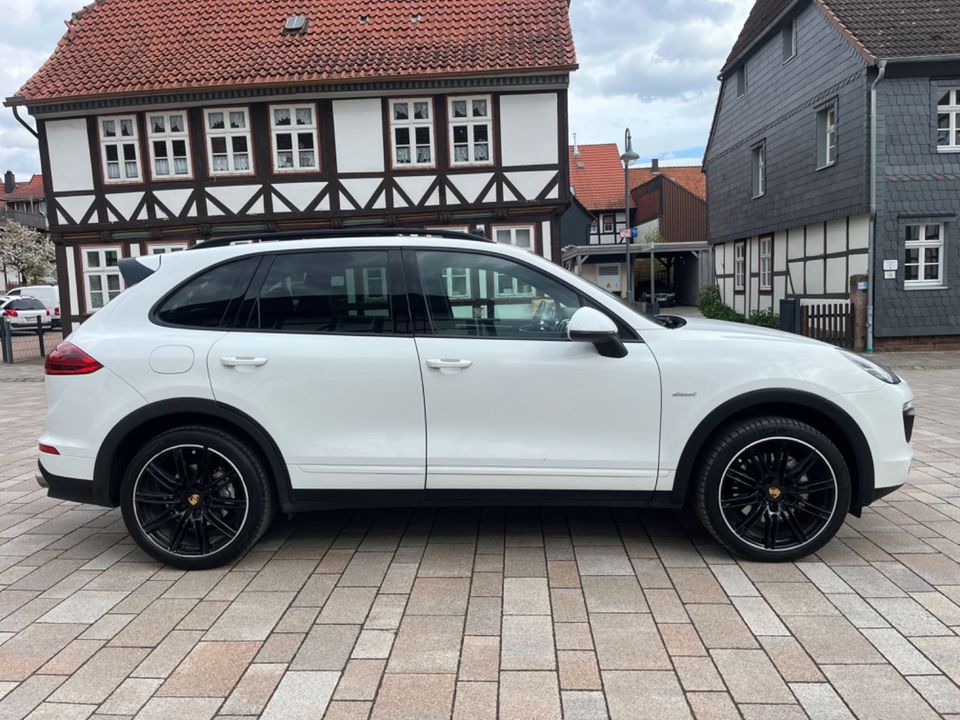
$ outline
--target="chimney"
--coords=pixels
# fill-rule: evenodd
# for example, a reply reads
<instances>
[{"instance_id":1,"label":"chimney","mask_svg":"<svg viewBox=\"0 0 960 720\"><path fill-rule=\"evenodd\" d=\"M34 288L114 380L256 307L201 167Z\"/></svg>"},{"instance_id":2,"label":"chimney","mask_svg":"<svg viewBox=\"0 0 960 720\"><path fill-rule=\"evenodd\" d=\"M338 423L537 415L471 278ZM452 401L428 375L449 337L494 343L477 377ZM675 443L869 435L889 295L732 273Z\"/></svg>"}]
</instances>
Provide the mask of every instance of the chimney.
<instances>
[{"instance_id":1,"label":"chimney","mask_svg":"<svg viewBox=\"0 0 960 720\"><path fill-rule=\"evenodd\" d=\"M659 165L659 158L651 158L651 172L654 174L659 174L660 170Z\"/></svg>"},{"instance_id":2,"label":"chimney","mask_svg":"<svg viewBox=\"0 0 960 720\"><path fill-rule=\"evenodd\" d=\"M579 159L581 155L581 152L578 144L576 132L573 135L574 144L573 153L573 157Z\"/></svg>"},{"instance_id":3,"label":"chimney","mask_svg":"<svg viewBox=\"0 0 960 720\"><path fill-rule=\"evenodd\" d=\"M16 188L15 176L13 172L8 170L4 176L4 190L5 194L10 194L14 192Z\"/></svg>"}]
</instances>

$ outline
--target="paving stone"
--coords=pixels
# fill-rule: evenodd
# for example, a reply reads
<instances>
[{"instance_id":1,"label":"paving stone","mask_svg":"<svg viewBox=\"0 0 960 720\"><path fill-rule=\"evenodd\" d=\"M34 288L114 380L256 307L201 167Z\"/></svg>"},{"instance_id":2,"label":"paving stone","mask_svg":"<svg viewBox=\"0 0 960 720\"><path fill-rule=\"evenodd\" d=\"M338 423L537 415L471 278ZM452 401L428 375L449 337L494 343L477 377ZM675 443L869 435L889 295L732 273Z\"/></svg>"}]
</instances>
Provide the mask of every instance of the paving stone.
<instances>
[{"instance_id":1,"label":"paving stone","mask_svg":"<svg viewBox=\"0 0 960 720\"><path fill-rule=\"evenodd\" d=\"M503 577L502 572L476 572L475 570L471 579L470 592L471 596L488 597L501 597L503 593Z\"/></svg>"},{"instance_id":2,"label":"paving stone","mask_svg":"<svg viewBox=\"0 0 960 720\"><path fill-rule=\"evenodd\" d=\"M809 717L819 720L853 720L853 716L835 690L827 683L795 683L790 686L802 707Z\"/></svg>"},{"instance_id":3,"label":"paving stone","mask_svg":"<svg viewBox=\"0 0 960 720\"><path fill-rule=\"evenodd\" d=\"M582 577L583 593L588 611L592 613L630 613L645 612L649 610L638 581L633 575L620 577ZM554 595L560 595L563 591L555 590Z\"/></svg>"},{"instance_id":4,"label":"paving stone","mask_svg":"<svg viewBox=\"0 0 960 720\"><path fill-rule=\"evenodd\" d=\"M828 595L828 597L832 604L857 628L887 628L891 625L865 600L860 595L850 594Z\"/></svg>"},{"instance_id":5,"label":"paving stone","mask_svg":"<svg viewBox=\"0 0 960 720\"><path fill-rule=\"evenodd\" d=\"M195 646L176 670L158 691L157 696L204 697L226 697L232 690L260 648L260 642L200 642ZM198 682L198 678L203 678L202 682Z\"/></svg>"},{"instance_id":6,"label":"paving stone","mask_svg":"<svg viewBox=\"0 0 960 720\"><path fill-rule=\"evenodd\" d=\"M933 662L948 676L960 686L960 637L930 637L928 638L918 638L913 641L914 645L929 659Z\"/></svg>"},{"instance_id":7,"label":"paving stone","mask_svg":"<svg viewBox=\"0 0 960 720\"><path fill-rule=\"evenodd\" d=\"M27 716L27 720L86 720L97 709L97 705L81 704L75 704L53 703L43 702Z\"/></svg>"},{"instance_id":8,"label":"paving stone","mask_svg":"<svg viewBox=\"0 0 960 720\"><path fill-rule=\"evenodd\" d=\"M292 670L315 670L338 671L343 669L356 643L360 630L359 625L315 625L302 643L290 666Z\"/></svg>"},{"instance_id":9,"label":"paving stone","mask_svg":"<svg viewBox=\"0 0 960 720\"><path fill-rule=\"evenodd\" d=\"M176 627L185 630L206 630L210 628L216 620L226 609L230 603L226 601L200 601L184 618Z\"/></svg>"},{"instance_id":10,"label":"paving stone","mask_svg":"<svg viewBox=\"0 0 960 720\"><path fill-rule=\"evenodd\" d=\"M749 705L740 705L744 720L808 720L807 715L799 705L793 704L747 704Z\"/></svg>"},{"instance_id":11,"label":"paving stone","mask_svg":"<svg viewBox=\"0 0 960 720\"><path fill-rule=\"evenodd\" d=\"M290 671L284 675L261 716L261 720L310 720L322 717L339 680L340 672L304 671Z\"/></svg>"},{"instance_id":12,"label":"paving stone","mask_svg":"<svg viewBox=\"0 0 960 720\"><path fill-rule=\"evenodd\" d=\"M555 622L585 622L588 618L583 593L580 589L551 589L551 603Z\"/></svg>"},{"instance_id":13,"label":"paving stone","mask_svg":"<svg viewBox=\"0 0 960 720\"><path fill-rule=\"evenodd\" d=\"M726 689L718 671L709 657L675 657L673 660L674 668L685 691L722 691Z\"/></svg>"},{"instance_id":14,"label":"paving stone","mask_svg":"<svg viewBox=\"0 0 960 720\"><path fill-rule=\"evenodd\" d=\"M475 547L472 543L470 544L429 544L425 550L417 573L418 577L471 577Z\"/></svg>"},{"instance_id":15,"label":"paving stone","mask_svg":"<svg viewBox=\"0 0 960 720\"><path fill-rule=\"evenodd\" d=\"M345 667L333 697L338 700L374 700L386 665L386 660L378 659L351 659Z\"/></svg>"},{"instance_id":16,"label":"paving stone","mask_svg":"<svg viewBox=\"0 0 960 720\"><path fill-rule=\"evenodd\" d=\"M110 645L134 647L153 647L160 643L176 626L198 601L191 599L160 599L153 602L110 641ZM234 632L242 631L240 627L235 627Z\"/></svg>"},{"instance_id":17,"label":"paving stone","mask_svg":"<svg viewBox=\"0 0 960 720\"><path fill-rule=\"evenodd\" d=\"M470 583L469 578L443 578L421 577L416 579L409 597L406 608L406 613L412 615L466 615Z\"/></svg>"},{"instance_id":18,"label":"paving stone","mask_svg":"<svg viewBox=\"0 0 960 720\"><path fill-rule=\"evenodd\" d=\"M673 582L675 588L685 603L721 603L728 602L728 598L710 570L705 568L669 568L668 573Z\"/></svg>"},{"instance_id":19,"label":"paving stone","mask_svg":"<svg viewBox=\"0 0 960 720\"><path fill-rule=\"evenodd\" d=\"M74 624L33 624L21 631L0 646L0 680L20 681L24 680L64 648L85 629L86 625Z\"/></svg>"},{"instance_id":20,"label":"paving stone","mask_svg":"<svg viewBox=\"0 0 960 720\"><path fill-rule=\"evenodd\" d=\"M734 700L740 703L789 703L793 701L793 696L766 654L761 650L727 650L719 649L710 652Z\"/></svg>"},{"instance_id":21,"label":"paving stone","mask_svg":"<svg viewBox=\"0 0 960 720\"><path fill-rule=\"evenodd\" d=\"M870 604L888 621L903 634L909 637L948 635L953 634L949 629L912 598L878 598L869 600Z\"/></svg>"},{"instance_id":22,"label":"paving stone","mask_svg":"<svg viewBox=\"0 0 960 720\"><path fill-rule=\"evenodd\" d=\"M473 597L469 601L464 633L468 635L499 635L500 631L502 614L501 609L501 597Z\"/></svg>"},{"instance_id":23,"label":"paving stone","mask_svg":"<svg viewBox=\"0 0 960 720\"><path fill-rule=\"evenodd\" d=\"M378 630L362 629L355 646L351 655L354 658L361 658L372 659L388 657L395 637L395 632L387 630Z\"/></svg>"},{"instance_id":24,"label":"paving stone","mask_svg":"<svg viewBox=\"0 0 960 720\"><path fill-rule=\"evenodd\" d=\"M162 680L143 678L127 678L117 687L99 708L100 713L111 715L124 715L131 716L136 714L162 684Z\"/></svg>"},{"instance_id":25,"label":"paving stone","mask_svg":"<svg viewBox=\"0 0 960 720\"><path fill-rule=\"evenodd\" d=\"M775 635L786 636L790 634L777 615L770 607L764 599L759 597L733 597L732 602L753 634L757 636Z\"/></svg>"},{"instance_id":26,"label":"paving stone","mask_svg":"<svg viewBox=\"0 0 960 720\"><path fill-rule=\"evenodd\" d=\"M593 643L589 623L554 623L554 630L555 642L558 650L576 650L593 649Z\"/></svg>"},{"instance_id":27,"label":"paving stone","mask_svg":"<svg viewBox=\"0 0 960 720\"><path fill-rule=\"evenodd\" d=\"M685 656L706 656L707 652L693 624L665 624L657 626L670 657Z\"/></svg>"},{"instance_id":28,"label":"paving stone","mask_svg":"<svg viewBox=\"0 0 960 720\"><path fill-rule=\"evenodd\" d=\"M944 676L926 676L908 677L907 679L919 693L923 696L936 712L941 714L960 713L960 688Z\"/></svg>"},{"instance_id":29,"label":"paving stone","mask_svg":"<svg viewBox=\"0 0 960 720\"><path fill-rule=\"evenodd\" d=\"M379 587L384 579L393 557L393 552L358 552L353 557L342 575L338 584L341 587Z\"/></svg>"},{"instance_id":30,"label":"paving stone","mask_svg":"<svg viewBox=\"0 0 960 720\"><path fill-rule=\"evenodd\" d=\"M811 583L758 583L758 588L778 616L820 616L837 615L838 611L823 592Z\"/></svg>"},{"instance_id":31,"label":"paving stone","mask_svg":"<svg viewBox=\"0 0 960 720\"><path fill-rule=\"evenodd\" d=\"M546 577L546 560L543 548L537 547L509 547L505 549L504 564L504 577Z\"/></svg>"},{"instance_id":32,"label":"paving stone","mask_svg":"<svg viewBox=\"0 0 960 720\"><path fill-rule=\"evenodd\" d=\"M314 574L309 577L291 604L295 607L307 607L320 608L325 604L336 584L339 576L328 574Z\"/></svg>"},{"instance_id":33,"label":"paving stone","mask_svg":"<svg viewBox=\"0 0 960 720\"><path fill-rule=\"evenodd\" d=\"M741 715L727 692L694 692L687 694L687 699L694 712L694 716L699 720L743 720Z\"/></svg>"},{"instance_id":34,"label":"paving stone","mask_svg":"<svg viewBox=\"0 0 960 720\"><path fill-rule=\"evenodd\" d=\"M103 640L95 640L75 639L40 668L37 672L44 674L67 675L74 673L105 644Z\"/></svg>"},{"instance_id":35,"label":"paving stone","mask_svg":"<svg viewBox=\"0 0 960 720\"><path fill-rule=\"evenodd\" d=\"M323 717L323 720L368 720L373 704L372 702L364 701L338 701L334 700L329 703L326 713Z\"/></svg>"},{"instance_id":36,"label":"paving stone","mask_svg":"<svg viewBox=\"0 0 960 720\"><path fill-rule=\"evenodd\" d=\"M499 700L499 720L560 720L562 715L557 676L554 672L523 672L516 671L501 673Z\"/></svg>"},{"instance_id":37,"label":"paving stone","mask_svg":"<svg viewBox=\"0 0 960 720\"><path fill-rule=\"evenodd\" d=\"M6 693L0 701L0 717L5 719L18 720L25 717L51 694L66 679L59 676L36 676L30 677L13 689Z\"/></svg>"},{"instance_id":38,"label":"paving stone","mask_svg":"<svg viewBox=\"0 0 960 720\"><path fill-rule=\"evenodd\" d=\"M453 716L453 720L497 720L498 682L457 682Z\"/></svg>"},{"instance_id":39,"label":"paving stone","mask_svg":"<svg viewBox=\"0 0 960 720\"><path fill-rule=\"evenodd\" d=\"M651 616L643 614L598 614L589 616L600 667L605 670L648 670L667 669L671 667L669 658Z\"/></svg>"},{"instance_id":40,"label":"paving stone","mask_svg":"<svg viewBox=\"0 0 960 720\"><path fill-rule=\"evenodd\" d=\"M400 593L405 594L410 592L419 567L417 563L403 563L393 562L389 567L380 589L380 593Z\"/></svg>"},{"instance_id":41,"label":"paving stone","mask_svg":"<svg viewBox=\"0 0 960 720\"><path fill-rule=\"evenodd\" d=\"M913 720L932 720L938 716L916 691L890 665L823 665L822 670L856 717L865 720L902 720L907 717ZM864 688L869 688L869 692L864 692Z\"/></svg>"},{"instance_id":42,"label":"paving stone","mask_svg":"<svg viewBox=\"0 0 960 720\"><path fill-rule=\"evenodd\" d=\"M634 573L633 568L625 551L622 546L577 546L575 550L576 562L581 576L614 576L623 575L632 577Z\"/></svg>"},{"instance_id":43,"label":"paving stone","mask_svg":"<svg viewBox=\"0 0 960 720\"><path fill-rule=\"evenodd\" d=\"M880 655L858 630L842 617L787 617L785 621L793 634L800 642L815 661L819 663L878 663L884 661Z\"/></svg>"},{"instance_id":44,"label":"paving stone","mask_svg":"<svg viewBox=\"0 0 960 720\"><path fill-rule=\"evenodd\" d=\"M157 646L135 670L132 675L136 677L159 678L164 678L168 677L199 640L203 633L199 631L173 631Z\"/></svg>"},{"instance_id":45,"label":"paving stone","mask_svg":"<svg viewBox=\"0 0 960 720\"><path fill-rule=\"evenodd\" d=\"M255 663L248 667L220 710L224 714L251 715L258 715L262 712L274 691L284 675L286 668L285 664Z\"/></svg>"},{"instance_id":46,"label":"paving stone","mask_svg":"<svg viewBox=\"0 0 960 720\"><path fill-rule=\"evenodd\" d=\"M381 594L376 596L363 627L370 629L394 630L399 627L406 606L408 595L385 595Z\"/></svg>"},{"instance_id":47,"label":"paving stone","mask_svg":"<svg viewBox=\"0 0 960 720\"><path fill-rule=\"evenodd\" d=\"M676 675L669 671L627 671L605 670L602 675L609 710L610 720L633 720L637 718L654 718L658 720L687 720L692 717Z\"/></svg>"},{"instance_id":48,"label":"paving stone","mask_svg":"<svg viewBox=\"0 0 960 720\"><path fill-rule=\"evenodd\" d=\"M823 676L813 661L796 639L792 637L780 637L768 636L760 638L761 643L774 664L786 681L791 683L814 682L820 682L824 680Z\"/></svg>"},{"instance_id":49,"label":"paving stone","mask_svg":"<svg viewBox=\"0 0 960 720\"><path fill-rule=\"evenodd\" d=\"M51 702L99 704L105 701L128 675L143 661L149 652L146 648L105 647L100 650L64 683L56 691L50 698Z\"/></svg>"},{"instance_id":50,"label":"paving stone","mask_svg":"<svg viewBox=\"0 0 960 720\"><path fill-rule=\"evenodd\" d=\"M362 624L365 620L376 595L376 588L357 587L353 588L343 588L337 587L332 592L320 613L317 620L317 624Z\"/></svg>"},{"instance_id":51,"label":"paving stone","mask_svg":"<svg viewBox=\"0 0 960 720\"><path fill-rule=\"evenodd\" d=\"M371 720L445 720L451 716L455 687L455 679L454 675L410 674L386 674L372 710Z\"/></svg>"},{"instance_id":52,"label":"paving stone","mask_svg":"<svg viewBox=\"0 0 960 720\"><path fill-rule=\"evenodd\" d=\"M673 585L662 563L659 559L641 559L635 558L631 560L635 573L642 588L646 589L651 588L668 589L672 589Z\"/></svg>"},{"instance_id":53,"label":"paving stone","mask_svg":"<svg viewBox=\"0 0 960 720\"><path fill-rule=\"evenodd\" d=\"M245 591L240 593L230 606L219 618L203 639L212 641L258 641L265 640L295 596L293 592L261 592Z\"/></svg>"},{"instance_id":54,"label":"paving stone","mask_svg":"<svg viewBox=\"0 0 960 720\"><path fill-rule=\"evenodd\" d=\"M698 631L703 642L707 648L725 648L744 649L757 647L757 643L755 638L732 605L687 605L686 609Z\"/></svg>"},{"instance_id":55,"label":"paving stone","mask_svg":"<svg viewBox=\"0 0 960 720\"><path fill-rule=\"evenodd\" d=\"M547 578L508 577L503 580L503 615L549 615L551 611Z\"/></svg>"},{"instance_id":56,"label":"paving stone","mask_svg":"<svg viewBox=\"0 0 960 720\"><path fill-rule=\"evenodd\" d=\"M598 691L562 691L561 696L564 720L607 720L608 716L605 699L603 693Z\"/></svg>"},{"instance_id":57,"label":"paving stone","mask_svg":"<svg viewBox=\"0 0 960 720\"><path fill-rule=\"evenodd\" d=\"M548 560L547 565L550 588L576 588L580 587L580 577L576 561L564 560Z\"/></svg>"},{"instance_id":58,"label":"paving stone","mask_svg":"<svg viewBox=\"0 0 960 720\"><path fill-rule=\"evenodd\" d=\"M565 690L601 690L601 683L596 654L591 651L557 651L557 657L560 687Z\"/></svg>"},{"instance_id":59,"label":"paving stone","mask_svg":"<svg viewBox=\"0 0 960 720\"><path fill-rule=\"evenodd\" d=\"M552 622L549 616L504 616L503 621L501 641L501 668L505 670L551 670L556 668L556 655L552 631Z\"/></svg>"},{"instance_id":60,"label":"paving stone","mask_svg":"<svg viewBox=\"0 0 960 720\"><path fill-rule=\"evenodd\" d=\"M40 618L40 622L57 623L94 623L109 611L129 593L125 592L94 591L80 590L65 599Z\"/></svg>"},{"instance_id":61,"label":"paving stone","mask_svg":"<svg viewBox=\"0 0 960 720\"><path fill-rule=\"evenodd\" d=\"M500 638L495 636L465 636L463 640L458 678L462 681L497 681L499 673L500 653Z\"/></svg>"},{"instance_id":62,"label":"paving stone","mask_svg":"<svg viewBox=\"0 0 960 720\"><path fill-rule=\"evenodd\" d=\"M901 674L910 675L939 674L937 668L928 660L905 638L896 630L892 629L863 629L862 633Z\"/></svg>"},{"instance_id":63,"label":"paving stone","mask_svg":"<svg viewBox=\"0 0 960 720\"><path fill-rule=\"evenodd\" d=\"M462 618L451 616L407 616L403 620L387 666L387 673L456 673L460 654L463 624Z\"/></svg>"}]
</instances>

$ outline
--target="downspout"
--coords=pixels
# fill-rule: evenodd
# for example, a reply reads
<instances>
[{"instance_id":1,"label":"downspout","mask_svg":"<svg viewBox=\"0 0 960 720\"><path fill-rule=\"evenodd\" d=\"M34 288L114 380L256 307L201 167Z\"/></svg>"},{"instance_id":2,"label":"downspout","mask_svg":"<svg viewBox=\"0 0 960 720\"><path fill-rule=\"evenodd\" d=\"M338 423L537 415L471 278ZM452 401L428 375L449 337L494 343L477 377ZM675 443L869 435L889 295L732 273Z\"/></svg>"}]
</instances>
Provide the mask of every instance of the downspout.
<instances>
[{"instance_id":1,"label":"downspout","mask_svg":"<svg viewBox=\"0 0 960 720\"><path fill-rule=\"evenodd\" d=\"M867 316L867 353L874 353L874 283L876 275L874 264L875 259L878 184L877 179L878 144L877 132L877 88L884 78L887 66L887 59L881 59L878 64L878 74L871 86L871 123L870 156L870 234L868 248L868 293Z\"/></svg>"},{"instance_id":2,"label":"downspout","mask_svg":"<svg viewBox=\"0 0 960 720\"><path fill-rule=\"evenodd\" d=\"M19 109L17 105L12 106L12 111L15 118L21 125L37 139L39 139L38 132L25 121L19 114Z\"/></svg>"}]
</instances>

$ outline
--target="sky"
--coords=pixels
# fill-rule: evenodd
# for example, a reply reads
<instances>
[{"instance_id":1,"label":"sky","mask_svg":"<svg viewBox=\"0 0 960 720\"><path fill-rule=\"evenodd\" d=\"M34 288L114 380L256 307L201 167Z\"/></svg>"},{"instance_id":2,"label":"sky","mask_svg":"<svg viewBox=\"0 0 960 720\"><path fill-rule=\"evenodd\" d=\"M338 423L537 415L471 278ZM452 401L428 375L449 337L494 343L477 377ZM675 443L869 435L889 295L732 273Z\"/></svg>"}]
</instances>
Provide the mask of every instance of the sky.
<instances>
[{"instance_id":1,"label":"sky","mask_svg":"<svg viewBox=\"0 0 960 720\"><path fill-rule=\"evenodd\" d=\"M718 89L717 74L748 13L754 0L571 0L571 16L580 69L573 74L570 91L570 128L580 143L623 142L625 128L630 127L641 165L656 157L666 164L694 164L700 161L708 135ZM64 20L90 0L3 0L3 22L0 29L0 97L10 97L43 62L64 32ZM0 107L0 172L10 169L23 181L40 168L35 138L16 122L10 109Z\"/></svg>"}]
</instances>

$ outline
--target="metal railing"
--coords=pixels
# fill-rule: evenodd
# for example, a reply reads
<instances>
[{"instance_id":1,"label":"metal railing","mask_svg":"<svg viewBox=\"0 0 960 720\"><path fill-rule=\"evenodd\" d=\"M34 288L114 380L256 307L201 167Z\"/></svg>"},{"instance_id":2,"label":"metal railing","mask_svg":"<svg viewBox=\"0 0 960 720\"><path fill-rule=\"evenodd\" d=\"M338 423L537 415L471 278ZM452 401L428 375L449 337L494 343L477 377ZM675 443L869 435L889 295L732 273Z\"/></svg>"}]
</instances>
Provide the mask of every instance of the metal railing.
<instances>
[{"instance_id":1,"label":"metal railing","mask_svg":"<svg viewBox=\"0 0 960 720\"><path fill-rule=\"evenodd\" d=\"M62 340L62 329L43 325L41 319L37 318L36 327L20 327L14 328L6 317L0 317L0 357L5 365L20 361L46 357L48 350L56 347Z\"/></svg>"}]
</instances>

